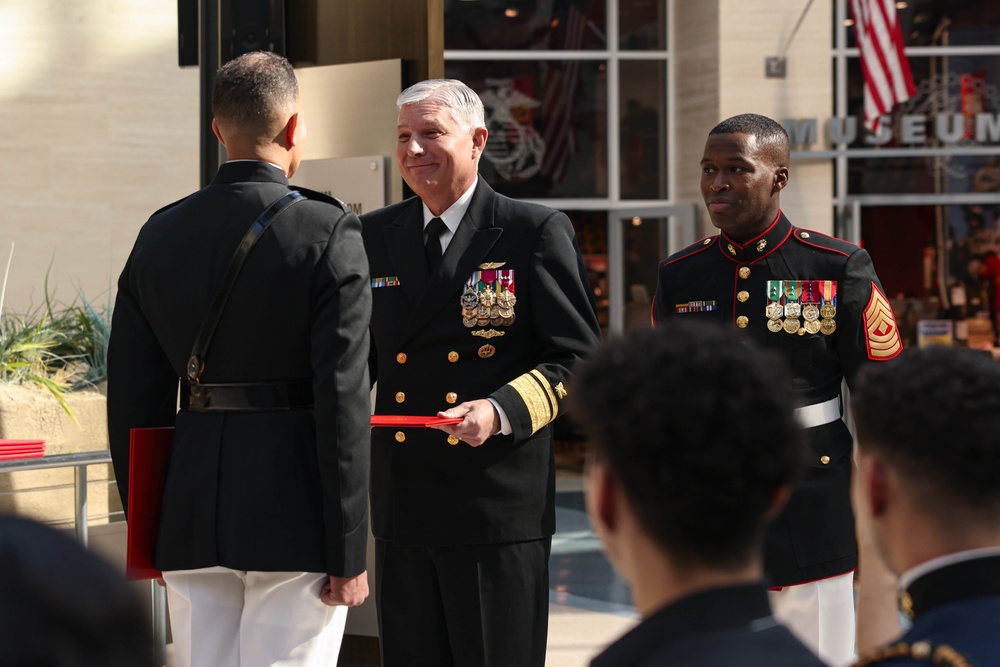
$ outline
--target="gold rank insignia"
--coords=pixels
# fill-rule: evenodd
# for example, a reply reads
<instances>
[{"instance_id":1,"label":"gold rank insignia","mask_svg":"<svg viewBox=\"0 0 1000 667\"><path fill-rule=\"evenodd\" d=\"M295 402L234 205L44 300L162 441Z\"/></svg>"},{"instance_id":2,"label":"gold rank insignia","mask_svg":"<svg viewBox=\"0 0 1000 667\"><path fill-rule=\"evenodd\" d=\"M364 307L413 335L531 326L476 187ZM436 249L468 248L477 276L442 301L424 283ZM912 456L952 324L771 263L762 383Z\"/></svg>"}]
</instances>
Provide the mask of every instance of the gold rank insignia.
<instances>
[{"instance_id":1,"label":"gold rank insignia","mask_svg":"<svg viewBox=\"0 0 1000 667\"><path fill-rule=\"evenodd\" d=\"M567 392L562 382L559 382L554 388L555 391L559 399L561 400L565 398L567 394Z\"/></svg>"},{"instance_id":2,"label":"gold rank insignia","mask_svg":"<svg viewBox=\"0 0 1000 667\"><path fill-rule=\"evenodd\" d=\"M531 370L508 383L522 399L531 419L532 435L536 432L554 420L558 414L558 401L556 395L556 391L545 376L537 370Z\"/></svg>"},{"instance_id":3,"label":"gold rank insignia","mask_svg":"<svg viewBox=\"0 0 1000 667\"><path fill-rule=\"evenodd\" d=\"M899 595L899 606L900 610L908 619L912 620L914 617L913 601L908 591L903 590Z\"/></svg>"},{"instance_id":4,"label":"gold rank insignia","mask_svg":"<svg viewBox=\"0 0 1000 667\"><path fill-rule=\"evenodd\" d=\"M767 240L765 239L761 239L756 245L756 249L758 253L760 253L764 251L764 250L767 246Z\"/></svg>"},{"instance_id":5,"label":"gold rank insignia","mask_svg":"<svg viewBox=\"0 0 1000 667\"><path fill-rule=\"evenodd\" d=\"M872 281L870 300L863 313L863 322L866 334L866 340L869 358L873 360L887 360L896 357L902 350L902 345L898 330L889 302Z\"/></svg>"}]
</instances>

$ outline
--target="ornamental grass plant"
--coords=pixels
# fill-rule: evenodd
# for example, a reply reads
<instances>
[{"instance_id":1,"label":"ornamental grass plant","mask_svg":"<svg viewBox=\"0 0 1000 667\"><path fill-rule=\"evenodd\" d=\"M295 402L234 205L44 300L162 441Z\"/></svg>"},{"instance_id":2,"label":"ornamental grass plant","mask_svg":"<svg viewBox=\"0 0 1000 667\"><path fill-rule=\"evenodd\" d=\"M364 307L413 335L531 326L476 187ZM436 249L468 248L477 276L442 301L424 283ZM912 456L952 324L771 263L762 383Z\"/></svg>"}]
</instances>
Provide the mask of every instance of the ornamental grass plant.
<instances>
[{"instance_id":1,"label":"ornamental grass plant","mask_svg":"<svg viewBox=\"0 0 1000 667\"><path fill-rule=\"evenodd\" d=\"M47 274L45 282L45 305L22 315L5 312L3 302L8 277L6 271L0 297L0 383L24 384L33 383L49 391L71 418L76 422L76 417L66 399L66 392L95 387L107 377L107 348L110 331L110 304L101 308L95 307L78 288L76 298L68 304L61 304L50 294Z\"/></svg>"}]
</instances>

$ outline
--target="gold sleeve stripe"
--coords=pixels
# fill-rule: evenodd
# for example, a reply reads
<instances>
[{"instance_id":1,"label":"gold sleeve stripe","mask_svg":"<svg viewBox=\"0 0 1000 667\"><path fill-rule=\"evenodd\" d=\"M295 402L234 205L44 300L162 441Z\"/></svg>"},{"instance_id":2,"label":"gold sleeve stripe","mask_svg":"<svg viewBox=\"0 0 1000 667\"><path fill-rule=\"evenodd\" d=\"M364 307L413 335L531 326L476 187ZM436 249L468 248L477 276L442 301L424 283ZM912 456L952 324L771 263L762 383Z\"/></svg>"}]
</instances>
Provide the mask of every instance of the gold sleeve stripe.
<instances>
[{"instance_id":1,"label":"gold sleeve stripe","mask_svg":"<svg viewBox=\"0 0 1000 667\"><path fill-rule=\"evenodd\" d=\"M873 360L887 360L896 357L902 350L902 345L896 323L889 302L873 282L871 286L871 296L870 301L863 314L864 323L867 336L868 357Z\"/></svg>"},{"instance_id":2,"label":"gold sleeve stripe","mask_svg":"<svg viewBox=\"0 0 1000 667\"><path fill-rule=\"evenodd\" d=\"M532 435L555 419L558 413L558 404L555 393L548 380L536 369L522 375L508 383L518 394L524 403L531 418Z\"/></svg>"}]
</instances>

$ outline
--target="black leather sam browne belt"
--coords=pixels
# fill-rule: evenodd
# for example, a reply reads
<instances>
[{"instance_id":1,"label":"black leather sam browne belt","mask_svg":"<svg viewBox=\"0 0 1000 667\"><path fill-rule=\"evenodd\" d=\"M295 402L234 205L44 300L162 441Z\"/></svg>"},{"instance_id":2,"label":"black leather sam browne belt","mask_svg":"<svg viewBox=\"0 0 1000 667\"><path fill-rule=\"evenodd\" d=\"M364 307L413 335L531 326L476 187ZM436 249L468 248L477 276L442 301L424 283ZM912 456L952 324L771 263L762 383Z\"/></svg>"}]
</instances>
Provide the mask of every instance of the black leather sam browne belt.
<instances>
[{"instance_id":1,"label":"black leather sam browne belt","mask_svg":"<svg viewBox=\"0 0 1000 667\"><path fill-rule=\"evenodd\" d=\"M276 411L313 408L314 404L314 394L311 380L259 383L237 383L197 384L182 380L180 388L180 404L182 408L195 412L253 412Z\"/></svg>"},{"instance_id":2,"label":"black leather sam browne belt","mask_svg":"<svg viewBox=\"0 0 1000 667\"><path fill-rule=\"evenodd\" d=\"M252 224L232 257L195 340L186 370L186 378L182 378L180 384L180 405L182 409L199 412L254 412L311 408L314 403L312 380L276 381L272 382L209 384L199 382L205 367L205 355L233 285L249 252L274 219L289 206L305 198L298 192L293 190L272 203Z\"/></svg>"}]
</instances>

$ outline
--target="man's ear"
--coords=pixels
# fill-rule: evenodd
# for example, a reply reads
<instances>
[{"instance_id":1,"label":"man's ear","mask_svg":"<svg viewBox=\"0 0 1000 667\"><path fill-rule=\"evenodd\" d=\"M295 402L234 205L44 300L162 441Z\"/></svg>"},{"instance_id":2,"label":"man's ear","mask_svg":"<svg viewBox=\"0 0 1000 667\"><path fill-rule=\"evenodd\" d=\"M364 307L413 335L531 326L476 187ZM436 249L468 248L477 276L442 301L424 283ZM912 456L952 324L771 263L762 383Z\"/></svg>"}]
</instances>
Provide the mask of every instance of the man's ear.
<instances>
[{"instance_id":1,"label":"man's ear","mask_svg":"<svg viewBox=\"0 0 1000 667\"><path fill-rule=\"evenodd\" d=\"M783 166L779 166L775 168L772 189L774 193L780 192L788 184L789 174L788 168Z\"/></svg>"},{"instance_id":2,"label":"man's ear","mask_svg":"<svg viewBox=\"0 0 1000 667\"><path fill-rule=\"evenodd\" d=\"M222 135L217 122L215 118L213 118L211 125L213 133L214 133L221 145L225 146L226 143Z\"/></svg>"},{"instance_id":3,"label":"man's ear","mask_svg":"<svg viewBox=\"0 0 1000 667\"><path fill-rule=\"evenodd\" d=\"M484 127L474 128L472 136L474 150L473 157L478 159L478 158L482 153L485 147L488 137L488 130Z\"/></svg>"},{"instance_id":4,"label":"man's ear","mask_svg":"<svg viewBox=\"0 0 1000 667\"><path fill-rule=\"evenodd\" d=\"M588 468L587 477L587 484L586 503L589 516L595 530L599 535L610 532L614 532L618 526L618 521L619 500L617 494L622 491L618 481L606 466L596 463L591 463Z\"/></svg>"},{"instance_id":5,"label":"man's ear","mask_svg":"<svg viewBox=\"0 0 1000 667\"><path fill-rule=\"evenodd\" d=\"M301 120L301 112L294 112L289 118L283 130L286 143L289 148L296 146L299 142L299 138L297 134L297 130Z\"/></svg>"},{"instance_id":6,"label":"man's ear","mask_svg":"<svg viewBox=\"0 0 1000 667\"><path fill-rule=\"evenodd\" d=\"M875 456L868 456L858 463L865 469L857 472L862 473L862 477L868 510L872 516L877 518L885 515L889 502L892 472L885 461Z\"/></svg>"}]
</instances>

